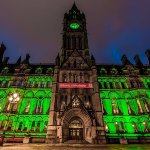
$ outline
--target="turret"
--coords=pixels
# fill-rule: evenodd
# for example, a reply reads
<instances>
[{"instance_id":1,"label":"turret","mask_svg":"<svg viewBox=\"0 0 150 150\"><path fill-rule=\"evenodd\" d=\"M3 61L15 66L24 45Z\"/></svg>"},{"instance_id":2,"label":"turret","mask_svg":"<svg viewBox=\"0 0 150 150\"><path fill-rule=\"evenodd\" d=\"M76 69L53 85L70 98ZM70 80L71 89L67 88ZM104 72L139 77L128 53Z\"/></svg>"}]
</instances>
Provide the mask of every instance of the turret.
<instances>
[{"instance_id":1,"label":"turret","mask_svg":"<svg viewBox=\"0 0 150 150\"><path fill-rule=\"evenodd\" d=\"M143 66L143 65L139 57L139 55L135 55L134 60L137 66Z\"/></svg>"},{"instance_id":2,"label":"turret","mask_svg":"<svg viewBox=\"0 0 150 150\"><path fill-rule=\"evenodd\" d=\"M60 58L59 54L58 54L55 60L56 65L59 66L60 64Z\"/></svg>"},{"instance_id":3,"label":"turret","mask_svg":"<svg viewBox=\"0 0 150 150\"><path fill-rule=\"evenodd\" d=\"M22 61L22 64L29 64L30 55L28 54L26 54L26 58Z\"/></svg>"},{"instance_id":4,"label":"turret","mask_svg":"<svg viewBox=\"0 0 150 150\"><path fill-rule=\"evenodd\" d=\"M9 57L4 57L3 62L1 62L5 65L8 64Z\"/></svg>"},{"instance_id":5,"label":"turret","mask_svg":"<svg viewBox=\"0 0 150 150\"><path fill-rule=\"evenodd\" d=\"M128 59L126 55L123 55L121 59L123 65L132 65L130 61Z\"/></svg>"},{"instance_id":6,"label":"turret","mask_svg":"<svg viewBox=\"0 0 150 150\"><path fill-rule=\"evenodd\" d=\"M91 55L91 58L92 66L96 65L95 64L95 59L93 55Z\"/></svg>"},{"instance_id":7,"label":"turret","mask_svg":"<svg viewBox=\"0 0 150 150\"><path fill-rule=\"evenodd\" d=\"M6 49L5 44L4 46L3 41L0 47L0 63L2 63L3 56Z\"/></svg>"},{"instance_id":8,"label":"turret","mask_svg":"<svg viewBox=\"0 0 150 150\"><path fill-rule=\"evenodd\" d=\"M145 53L148 59L149 63L150 66L150 49L147 49Z\"/></svg>"},{"instance_id":9,"label":"turret","mask_svg":"<svg viewBox=\"0 0 150 150\"><path fill-rule=\"evenodd\" d=\"M17 61L16 64L16 65L20 65L21 63L21 56L20 56Z\"/></svg>"}]
</instances>

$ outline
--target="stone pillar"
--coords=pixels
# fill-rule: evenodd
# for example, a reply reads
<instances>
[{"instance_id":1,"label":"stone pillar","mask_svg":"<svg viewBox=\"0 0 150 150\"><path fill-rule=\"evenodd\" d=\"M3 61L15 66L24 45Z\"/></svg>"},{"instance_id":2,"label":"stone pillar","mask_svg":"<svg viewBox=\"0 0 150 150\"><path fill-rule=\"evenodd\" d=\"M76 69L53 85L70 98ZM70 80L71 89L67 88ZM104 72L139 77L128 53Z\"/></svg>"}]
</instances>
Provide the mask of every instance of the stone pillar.
<instances>
[{"instance_id":1,"label":"stone pillar","mask_svg":"<svg viewBox=\"0 0 150 150\"><path fill-rule=\"evenodd\" d=\"M27 137L23 138L23 143L26 144L30 143L30 137Z\"/></svg>"},{"instance_id":2,"label":"stone pillar","mask_svg":"<svg viewBox=\"0 0 150 150\"><path fill-rule=\"evenodd\" d=\"M52 89L52 94L51 105L49 115L49 119L47 132L46 139L46 143L56 143L57 141L57 113L55 109L55 104L57 104L58 98L58 91L57 93L58 89L57 87L58 85L59 69L59 68L57 65L54 70L53 84Z\"/></svg>"},{"instance_id":3,"label":"stone pillar","mask_svg":"<svg viewBox=\"0 0 150 150\"><path fill-rule=\"evenodd\" d=\"M62 126L57 126L57 139L60 140L56 142L61 143L62 143Z\"/></svg>"},{"instance_id":4,"label":"stone pillar","mask_svg":"<svg viewBox=\"0 0 150 150\"><path fill-rule=\"evenodd\" d=\"M126 138L120 138L120 144L128 144L128 142Z\"/></svg>"},{"instance_id":5,"label":"stone pillar","mask_svg":"<svg viewBox=\"0 0 150 150\"><path fill-rule=\"evenodd\" d=\"M79 37L76 37L76 46L77 44L76 49L79 49Z\"/></svg>"},{"instance_id":6,"label":"stone pillar","mask_svg":"<svg viewBox=\"0 0 150 150\"><path fill-rule=\"evenodd\" d=\"M99 94L100 94L98 83L97 78L97 71L95 66L92 66L92 80L94 88L92 99L92 102L93 108L95 111L95 119L97 123L97 126L95 130L96 134L95 141L95 143L101 143L106 144L106 141L105 132L103 119L102 104Z\"/></svg>"},{"instance_id":7,"label":"stone pillar","mask_svg":"<svg viewBox=\"0 0 150 150\"><path fill-rule=\"evenodd\" d=\"M96 138L96 127L94 126L92 126L92 144L95 144L96 140L95 142Z\"/></svg>"}]
</instances>

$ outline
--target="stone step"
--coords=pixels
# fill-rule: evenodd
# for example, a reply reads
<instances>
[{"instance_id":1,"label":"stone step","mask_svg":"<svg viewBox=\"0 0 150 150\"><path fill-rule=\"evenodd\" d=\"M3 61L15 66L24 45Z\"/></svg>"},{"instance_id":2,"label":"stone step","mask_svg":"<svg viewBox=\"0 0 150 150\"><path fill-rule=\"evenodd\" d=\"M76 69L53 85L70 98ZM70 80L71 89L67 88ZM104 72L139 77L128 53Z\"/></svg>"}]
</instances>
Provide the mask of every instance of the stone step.
<instances>
[{"instance_id":1,"label":"stone step","mask_svg":"<svg viewBox=\"0 0 150 150\"><path fill-rule=\"evenodd\" d=\"M89 143L85 140L69 140L63 143L70 144L87 144Z\"/></svg>"}]
</instances>

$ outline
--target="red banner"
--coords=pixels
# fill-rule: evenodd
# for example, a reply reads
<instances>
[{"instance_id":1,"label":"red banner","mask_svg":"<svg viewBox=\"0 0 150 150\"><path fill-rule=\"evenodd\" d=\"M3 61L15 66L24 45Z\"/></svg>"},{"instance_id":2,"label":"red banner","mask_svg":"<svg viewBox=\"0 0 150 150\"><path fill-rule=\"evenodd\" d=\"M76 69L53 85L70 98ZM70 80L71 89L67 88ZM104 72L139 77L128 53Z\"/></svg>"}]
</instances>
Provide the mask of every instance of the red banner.
<instances>
[{"instance_id":1,"label":"red banner","mask_svg":"<svg viewBox=\"0 0 150 150\"><path fill-rule=\"evenodd\" d=\"M93 87L92 83L59 83L59 88L93 88Z\"/></svg>"}]
</instances>

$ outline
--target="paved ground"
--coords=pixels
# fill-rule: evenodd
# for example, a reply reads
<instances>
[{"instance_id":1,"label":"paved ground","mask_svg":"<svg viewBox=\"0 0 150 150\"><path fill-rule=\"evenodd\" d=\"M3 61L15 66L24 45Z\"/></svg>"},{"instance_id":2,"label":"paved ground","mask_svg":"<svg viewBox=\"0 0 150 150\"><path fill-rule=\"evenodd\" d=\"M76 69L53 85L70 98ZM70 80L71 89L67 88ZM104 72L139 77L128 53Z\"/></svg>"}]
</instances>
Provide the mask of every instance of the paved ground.
<instances>
[{"instance_id":1,"label":"paved ground","mask_svg":"<svg viewBox=\"0 0 150 150\"><path fill-rule=\"evenodd\" d=\"M54 145L46 144L4 144L4 146L2 147L0 147L0 150L150 150L150 144L146 144L136 145L138 144L122 145L113 144L105 145L98 145L82 144L58 144L56 145L52 144Z\"/></svg>"}]
</instances>

